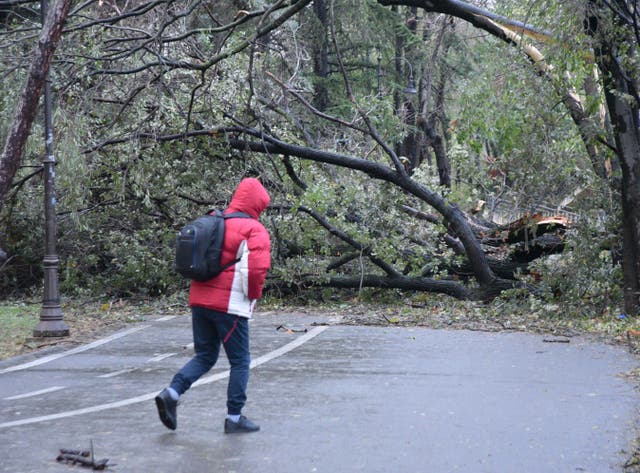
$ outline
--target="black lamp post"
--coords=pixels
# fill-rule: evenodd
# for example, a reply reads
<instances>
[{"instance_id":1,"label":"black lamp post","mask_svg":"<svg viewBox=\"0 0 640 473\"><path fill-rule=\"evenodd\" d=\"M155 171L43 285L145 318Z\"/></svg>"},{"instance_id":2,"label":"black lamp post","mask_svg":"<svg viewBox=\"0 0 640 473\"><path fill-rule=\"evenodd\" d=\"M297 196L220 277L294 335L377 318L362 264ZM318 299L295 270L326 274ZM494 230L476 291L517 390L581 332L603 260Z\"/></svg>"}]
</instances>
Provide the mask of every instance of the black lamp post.
<instances>
[{"instance_id":1,"label":"black lamp post","mask_svg":"<svg viewBox=\"0 0 640 473\"><path fill-rule=\"evenodd\" d=\"M403 89L403 93L411 95L416 94L418 92L415 85L412 66L410 62L406 58L402 57L396 57L391 60L402 60L408 65L409 69L409 75L408 79L407 84ZM383 74L381 65L382 59L379 55L377 61L377 94L378 98L382 97L381 81Z\"/></svg>"},{"instance_id":2,"label":"black lamp post","mask_svg":"<svg viewBox=\"0 0 640 473\"><path fill-rule=\"evenodd\" d=\"M53 137L51 91L49 76L47 75L44 87L44 119L45 153L43 161L45 225L45 253L43 261L44 279L44 292L39 324L35 328L33 332L34 337L60 337L69 335L69 328L64 321L60 303L58 280L58 270L59 260L56 251L57 228L56 224L55 171L55 157L53 151ZM47 6L47 0L41 0L42 25L45 23Z\"/></svg>"}]
</instances>

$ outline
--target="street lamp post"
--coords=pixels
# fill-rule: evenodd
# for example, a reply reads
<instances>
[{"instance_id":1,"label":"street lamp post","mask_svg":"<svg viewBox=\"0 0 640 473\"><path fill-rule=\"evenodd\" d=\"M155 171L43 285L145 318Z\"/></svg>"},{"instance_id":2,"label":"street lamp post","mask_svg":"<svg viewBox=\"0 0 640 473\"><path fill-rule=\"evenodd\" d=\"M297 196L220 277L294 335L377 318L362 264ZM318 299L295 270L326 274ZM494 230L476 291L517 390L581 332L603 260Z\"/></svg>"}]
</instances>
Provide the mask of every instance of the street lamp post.
<instances>
[{"instance_id":1,"label":"street lamp post","mask_svg":"<svg viewBox=\"0 0 640 473\"><path fill-rule=\"evenodd\" d=\"M405 62L409 68L409 75L408 79L407 84L403 89L403 93L412 95L418 92L415 85L412 66L410 62L404 57L395 57L390 60L401 60ZM382 97L381 81L383 74L381 65L382 61L382 57L378 55L377 62L377 94L378 98Z\"/></svg>"},{"instance_id":2,"label":"street lamp post","mask_svg":"<svg viewBox=\"0 0 640 473\"><path fill-rule=\"evenodd\" d=\"M69 335L69 328L64 321L60 303L58 280L58 272L59 260L56 250L57 228L56 222L55 173L55 159L53 146L52 106L50 80L48 74L44 86L44 121L45 155L43 161L44 190L45 228L45 253L43 261L44 279L44 292L39 324L35 328L33 332L34 337L60 337ZM44 25L46 16L47 0L41 0L41 6L42 24Z\"/></svg>"}]
</instances>

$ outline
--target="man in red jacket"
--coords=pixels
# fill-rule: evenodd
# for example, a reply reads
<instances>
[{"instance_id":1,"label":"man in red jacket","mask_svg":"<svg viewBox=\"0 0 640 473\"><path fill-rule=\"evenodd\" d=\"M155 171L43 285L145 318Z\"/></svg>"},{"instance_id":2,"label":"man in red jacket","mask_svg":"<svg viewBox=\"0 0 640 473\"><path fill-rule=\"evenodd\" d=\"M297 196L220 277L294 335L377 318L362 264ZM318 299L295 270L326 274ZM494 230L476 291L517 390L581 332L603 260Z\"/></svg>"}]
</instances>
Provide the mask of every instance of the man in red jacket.
<instances>
[{"instance_id":1,"label":"man in red jacket","mask_svg":"<svg viewBox=\"0 0 640 473\"><path fill-rule=\"evenodd\" d=\"M198 379L212 368L217 361L221 343L224 348L231 367L227 393L227 416L224 427L225 433L240 433L257 431L260 427L240 413L245 403L250 363L248 322L261 295L266 276L270 266L270 239L265 227L258 221L258 217L269 204L270 198L260 181L254 178L245 178L239 184L225 213L242 212L249 214L252 218L230 218L225 221L225 234L221 259L221 266L239 258L239 262L225 270L217 276L204 282L192 281L188 300L192 311L192 324L195 356L174 376L169 386L157 395L155 400L161 422L170 429L175 430L177 426L177 414L176 409L179 397Z\"/></svg>"}]
</instances>

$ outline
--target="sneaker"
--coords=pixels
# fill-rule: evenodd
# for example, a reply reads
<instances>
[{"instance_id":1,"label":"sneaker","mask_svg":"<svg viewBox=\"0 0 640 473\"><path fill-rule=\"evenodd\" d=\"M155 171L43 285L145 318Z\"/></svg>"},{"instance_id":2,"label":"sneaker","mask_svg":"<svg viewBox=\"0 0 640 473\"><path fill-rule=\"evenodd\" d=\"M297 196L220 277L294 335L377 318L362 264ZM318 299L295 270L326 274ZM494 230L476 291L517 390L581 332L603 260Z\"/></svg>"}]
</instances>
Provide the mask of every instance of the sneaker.
<instances>
[{"instance_id":1,"label":"sneaker","mask_svg":"<svg viewBox=\"0 0 640 473\"><path fill-rule=\"evenodd\" d=\"M171 430L175 430L177 426L177 414L176 409L177 405L177 401L172 398L168 390L165 388L155 397L155 401L160 419L165 426Z\"/></svg>"},{"instance_id":2,"label":"sneaker","mask_svg":"<svg viewBox=\"0 0 640 473\"><path fill-rule=\"evenodd\" d=\"M225 419L224 431L228 434L235 433L247 433L259 431L260 427L256 424L244 416L241 416L238 422L234 422L229 419Z\"/></svg>"}]
</instances>

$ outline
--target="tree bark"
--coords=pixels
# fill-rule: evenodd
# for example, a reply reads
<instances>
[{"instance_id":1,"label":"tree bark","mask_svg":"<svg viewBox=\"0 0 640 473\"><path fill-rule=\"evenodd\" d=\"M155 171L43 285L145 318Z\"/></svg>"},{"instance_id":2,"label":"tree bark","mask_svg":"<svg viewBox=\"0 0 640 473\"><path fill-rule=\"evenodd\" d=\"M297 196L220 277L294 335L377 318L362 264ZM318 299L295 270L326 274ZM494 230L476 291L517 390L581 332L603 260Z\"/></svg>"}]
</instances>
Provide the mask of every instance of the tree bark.
<instances>
[{"instance_id":1,"label":"tree bark","mask_svg":"<svg viewBox=\"0 0 640 473\"><path fill-rule=\"evenodd\" d=\"M63 25L65 21L71 4L71 0L57 0L50 8L37 45L34 51L34 55L25 85L15 108L11 128L7 136L0 162L0 211L3 206L17 170L21 162L26 142L36 115L39 99L43 89L53 56L62 32Z\"/></svg>"},{"instance_id":2,"label":"tree bark","mask_svg":"<svg viewBox=\"0 0 640 473\"><path fill-rule=\"evenodd\" d=\"M445 88L448 75L444 61L437 67L438 57L446 57L449 47L449 43L445 38L445 34L451 23L446 18L440 27L434 40L435 44L428 67L424 67L423 78L425 84L420 91L420 108L416 122L417 127L422 130L424 143L432 149L435 157L438 175L440 180L440 185L447 188L451 188L451 167L447 153L444 133L439 131L438 125L441 117L445 116L444 107ZM429 39L425 28L425 41ZM419 161L413 164L416 168L421 162ZM437 84L434 88L434 84L437 72ZM435 91L435 97L432 101L433 91Z\"/></svg>"},{"instance_id":3,"label":"tree bark","mask_svg":"<svg viewBox=\"0 0 640 473\"><path fill-rule=\"evenodd\" d=\"M328 20L326 0L313 0L314 10L320 24L319 38L314 51L314 73L319 79L315 86L314 106L323 113L327 109L329 102L328 88L326 82L329 73L328 62L328 41L327 37L328 31Z\"/></svg>"},{"instance_id":4,"label":"tree bark","mask_svg":"<svg viewBox=\"0 0 640 473\"><path fill-rule=\"evenodd\" d=\"M616 33L624 30L611 28L610 24L602 25L599 15L601 6L595 0L590 0L591 9L585 22L588 32L596 41L595 51L597 64L602 73L606 101L613 129L616 146L616 153L620 163L622 174L621 196L622 200L622 229L623 241L622 258L625 311L631 315L640 315L640 127L638 87L634 74L624 69L620 56L620 51L634 44L632 34Z\"/></svg>"},{"instance_id":5,"label":"tree bark","mask_svg":"<svg viewBox=\"0 0 640 473\"><path fill-rule=\"evenodd\" d=\"M380 288L392 288L405 290L424 291L439 293L443 293L459 299L470 299L474 298L474 293L458 282L449 280L439 280L428 278L423 278L400 276L391 278L389 277L373 275L366 275L361 278L357 276L349 277L331 277L325 284L331 287L356 289L361 287Z\"/></svg>"}]
</instances>

